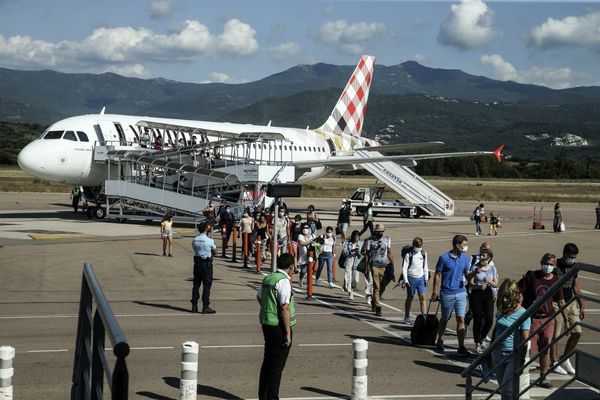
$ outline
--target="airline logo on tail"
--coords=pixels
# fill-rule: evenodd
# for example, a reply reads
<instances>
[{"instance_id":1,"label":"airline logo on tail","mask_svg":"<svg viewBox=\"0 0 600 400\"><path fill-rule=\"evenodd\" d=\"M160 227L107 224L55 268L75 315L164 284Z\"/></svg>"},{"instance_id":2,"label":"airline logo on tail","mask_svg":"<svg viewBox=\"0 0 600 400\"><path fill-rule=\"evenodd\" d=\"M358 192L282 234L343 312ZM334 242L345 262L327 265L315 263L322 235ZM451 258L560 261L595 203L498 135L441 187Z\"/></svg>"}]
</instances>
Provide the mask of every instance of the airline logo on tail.
<instances>
[{"instance_id":1,"label":"airline logo on tail","mask_svg":"<svg viewBox=\"0 0 600 400\"><path fill-rule=\"evenodd\" d=\"M336 105L333 111L325 123L320 129L340 135L345 134L345 135L360 136L363 124L370 87L372 80L375 61L375 57L366 55L361 58Z\"/></svg>"}]
</instances>

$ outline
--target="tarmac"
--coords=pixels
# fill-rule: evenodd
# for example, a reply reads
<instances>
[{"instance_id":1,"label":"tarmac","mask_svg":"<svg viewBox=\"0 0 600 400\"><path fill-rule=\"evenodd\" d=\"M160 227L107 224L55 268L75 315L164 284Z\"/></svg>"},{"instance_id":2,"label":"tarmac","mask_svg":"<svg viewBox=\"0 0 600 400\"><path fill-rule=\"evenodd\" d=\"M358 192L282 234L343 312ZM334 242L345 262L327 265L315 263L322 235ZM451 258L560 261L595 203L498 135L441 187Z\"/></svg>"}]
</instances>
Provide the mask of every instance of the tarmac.
<instances>
[{"instance_id":1,"label":"tarmac","mask_svg":"<svg viewBox=\"0 0 600 400\"><path fill-rule=\"evenodd\" d=\"M174 258L163 257L158 224L89 220L83 213L73 214L67 194L29 193L0 193L0 272L0 344L16 348L14 384L15 398L54 400L68 397L70 390L83 262L90 262L132 349L128 359L130 399L178 399L181 349L183 341L197 341L200 346L197 394L199 398L256 399L263 340L258 318L256 292L263 275L241 269L242 263L216 257L210 306L218 311L214 316L190 313L193 227L174 224ZM289 399L350 398L352 370L352 339L361 338L368 340L368 388L370 398L395 399L440 399L465 397L465 379L459 375L471 360L456 356L455 321L449 321L445 354L409 345L410 327L403 324L405 290L389 288L384 297L383 317L375 317L362 296L350 303L340 287L344 272L337 268L337 288L315 287L314 299L306 301L304 289L296 288L297 319L292 350L283 376L280 396ZM503 224L498 236L475 236L473 223L467 218L479 202L457 201L455 217L415 219L377 216L375 222L384 223L392 242L394 256L399 260L401 247L420 235L430 259L429 269L433 271L438 255L450 249L453 234L466 234L471 252L475 252L483 240L491 242L501 278L518 279L526 270L539 268L539 259L546 251L561 254L564 243L573 242L580 247L579 261L600 265L600 230L594 230L594 204L561 203L566 233L552 233L552 204L545 204L545 230L532 230L532 209L541 203L486 202L486 211L500 214ZM300 199L285 199L292 213L305 214L306 206L314 203L326 226L334 224L340 199ZM579 383L559 395L535 387L532 392L533 398L600 398L598 393ZM600 297L600 275L585 273L580 276L585 295ZM579 349L600 356L600 335L585 331ZM585 322L599 327L600 305L588 304ZM557 387L569 377L552 375L552 383ZM350 228L359 230L363 225L358 218ZM415 299L412 309L414 319L419 305ZM469 329L468 347L474 349ZM107 352L107 360L114 361L113 353Z\"/></svg>"}]
</instances>

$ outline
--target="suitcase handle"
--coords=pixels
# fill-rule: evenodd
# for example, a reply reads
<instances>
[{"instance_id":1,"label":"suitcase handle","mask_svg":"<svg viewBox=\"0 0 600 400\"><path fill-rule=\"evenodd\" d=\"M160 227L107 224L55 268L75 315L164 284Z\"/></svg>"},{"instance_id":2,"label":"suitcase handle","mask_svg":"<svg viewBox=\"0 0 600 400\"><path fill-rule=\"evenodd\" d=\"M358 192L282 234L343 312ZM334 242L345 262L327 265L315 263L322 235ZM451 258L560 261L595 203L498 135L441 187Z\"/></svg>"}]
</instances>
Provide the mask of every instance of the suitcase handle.
<instances>
[{"instance_id":1,"label":"suitcase handle","mask_svg":"<svg viewBox=\"0 0 600 400\"><path fill-rule=\"evenodd\" d=\"M441 301L440 303L439 299L437 302L436 300L437 305L435 314L432 314L437 316L437 315L439 311ZM429 303L427 310L426 315L429 315L430 313L431 304L434 302L430 300Z\"/></svg>"}]
</instances>

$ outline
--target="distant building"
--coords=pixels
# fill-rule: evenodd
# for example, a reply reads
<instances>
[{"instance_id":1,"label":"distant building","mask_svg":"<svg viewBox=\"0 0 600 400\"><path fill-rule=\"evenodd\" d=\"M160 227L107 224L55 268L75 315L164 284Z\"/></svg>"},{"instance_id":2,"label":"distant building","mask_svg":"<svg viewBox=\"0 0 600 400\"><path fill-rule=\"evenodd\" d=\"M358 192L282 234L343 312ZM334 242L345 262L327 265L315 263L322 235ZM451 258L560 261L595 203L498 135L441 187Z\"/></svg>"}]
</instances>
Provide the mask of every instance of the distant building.
<instances>
[{"instance_id":1,"label":"distant building","mask_svg":"<svg viewBox=\"0 0 600 400\"><path fill-rule=\"evenodd\" d=\"M580 136L570 133L568 133L563 136L557 137L552 140L551 146L559 146L578 147L582 147L589 146L588 140L583 138Z\"/></svg>"}]
</instances>

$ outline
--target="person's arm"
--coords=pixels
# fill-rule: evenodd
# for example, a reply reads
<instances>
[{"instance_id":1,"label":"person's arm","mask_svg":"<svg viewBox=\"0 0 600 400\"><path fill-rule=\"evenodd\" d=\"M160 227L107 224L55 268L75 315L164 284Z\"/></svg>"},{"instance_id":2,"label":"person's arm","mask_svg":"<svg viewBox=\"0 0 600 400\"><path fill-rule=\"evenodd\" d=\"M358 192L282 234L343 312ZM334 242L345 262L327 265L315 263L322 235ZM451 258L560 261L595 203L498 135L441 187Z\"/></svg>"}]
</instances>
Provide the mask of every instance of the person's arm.
<instances>
[{"instance_id":1,"label":"person's arm","mask_svg":"<svg viewBox=\"0 0 600 400\"><path fill-rule=\"evenodd\" d=\"M422 252L424 259L423 264L425 281L425 285L426 287L428 286L429 278L428 259L428 257L427 252L423 251Z\"/></svg>"},{"instance_id":2,"label":"person's arm","mask_svg":"<svg viewBox=\"0 0 600 400\"><path fill-rule=\"evenodd\" d=\"M441 271L436 271L434 275L433 287L431 300L435 301L439 300L440 293L441 279L442 275Z\"/></svg>"},{"instance_id":3,"label":"person's arm","mask_svg":"<svg viewBox=\"0 0 600 400\"><path fill-rule=\"evenodd\" d=\"M575 295L579 296L581 293L581 289L580 282L577 276L573 279L573 284L572 288ZM580 319L584 319L585 315L584 308L583 300L579 297L578 296L576 301L577 301L579 306L580 312Z\"/></svg>"},{"instance_id":4,"label":"person's arm","mask_svg":"<svg viewBox=\"0 0 600 400\"><path fill-rule=\"evenodd\" d=\"M216 245L214 241L213 242L211 248L211 252L213 258L216 254Z\"/></svg>"},{"instance_id":5,"label":"person's arm","mask_svg":"<svg viewBox=\"0 0 600 400\"><path fill-rule=\"evenodd\" d=\"M289 309L289 304L285 304L281 306L281 312L284 328L285 334L285 338L284 342L286 346L286 347L290 347L292 343L291 328L290 322L291 318L290 307Z\"/></svg>"},{"instance_id":6,"label":"person's arm","mask_svg":"<svg viewBox=\"0 0 600 400\"><path fill-rule=\"evenodd\" d=\"M493 269L493 276L492 280L488 280L487 283L491 285L492 287L497 288L499 283L499 278L497 270L494 266Z\"/></svg>"},{"instance_id":7,"label":"person's arm","mask_svg":"<svg viewBox=\"0 0 600 400\"><path fill-rule=\"evenodd\" d=\"M408 269L409 265L408 265L410 257L405 256L403 259L402 268L402 278L407 286L410 286L408 279Z\"/></svg>"},{"instance_id":8,"label":"person's arm","mask_svg":"<svg viewBox=\"0 0 600 400\"><path fill-rule=\"evenodd\" d=\"M389 263L393 265L394 264L391 247L391 239L388 238L388 242L387 255Z\"/></svg>"}]
</instances>

